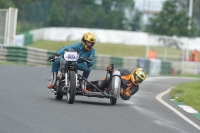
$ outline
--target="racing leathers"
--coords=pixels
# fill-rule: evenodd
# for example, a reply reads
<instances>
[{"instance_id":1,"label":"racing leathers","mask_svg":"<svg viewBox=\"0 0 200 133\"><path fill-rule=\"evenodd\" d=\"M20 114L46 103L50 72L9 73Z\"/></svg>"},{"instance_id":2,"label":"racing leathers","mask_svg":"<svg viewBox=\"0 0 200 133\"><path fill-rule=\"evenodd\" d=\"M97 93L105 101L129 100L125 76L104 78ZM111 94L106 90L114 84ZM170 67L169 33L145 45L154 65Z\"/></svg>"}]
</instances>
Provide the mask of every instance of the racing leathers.
<instances>
[{"instance_id":1,"label":"racing leathers","mask_svg":"<svg viewBox=\"0 0 200 133\"><path fill-rule=\"evenodd\" d=\"M89 50L85 50L82 44L82 42L77 42L79 43L75 43L71 45L62 47L61 49L56 52L56 53L58 56L63 55L65 50L70 49L72 49L78 52L79 56L84 58L88 58L90 59L90 63L85 62L83 59L79 58L77 62L77 66L78 70L83 71L83 72L82 76L86 79L87 79L91 71L91 68L94 64L94 60L95 52L94 48L92 48ZM58 72L58 70L60 66L60 61L61 59L59 58L57 59L53 62L52 68L52 72Z\"/></svg>"},{"instance_id":2,"label":"racing leathers","mask_svg":"<svg viewBox=\"0 0 200 133\"><path fill-rule=\"evenodd\" d=\"M139 89L139 85L136 85L132 83L131 78L131 73L126 69L117 69L120 71L121 75L121 86L120 95L123 100L129 100L133 94L134 95Z\"/></svg>"}]
</instances>

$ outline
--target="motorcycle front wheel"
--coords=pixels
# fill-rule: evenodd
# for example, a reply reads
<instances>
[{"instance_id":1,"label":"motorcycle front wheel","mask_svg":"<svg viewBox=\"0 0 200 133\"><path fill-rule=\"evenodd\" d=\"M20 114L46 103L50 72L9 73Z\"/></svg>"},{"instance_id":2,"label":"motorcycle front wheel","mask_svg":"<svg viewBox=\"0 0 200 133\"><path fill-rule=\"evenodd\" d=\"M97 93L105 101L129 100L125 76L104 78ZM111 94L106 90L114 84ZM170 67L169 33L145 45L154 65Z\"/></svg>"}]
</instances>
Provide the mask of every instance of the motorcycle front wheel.
<instances>
[{"instance_id":1,"label":"motorcycle front wheel","mask_svg":"<svg viewBox=\"0 0 200 133\"><path fill-rule=\"evenodd\" d=\"M69 83L69 87L67 91L66 98L67 96L67 101L69 104L73 104L74 100L75 100L76 88L76 75L75 71L69 71L69 80L68 78Z\"/></svg>"}]
</instances>

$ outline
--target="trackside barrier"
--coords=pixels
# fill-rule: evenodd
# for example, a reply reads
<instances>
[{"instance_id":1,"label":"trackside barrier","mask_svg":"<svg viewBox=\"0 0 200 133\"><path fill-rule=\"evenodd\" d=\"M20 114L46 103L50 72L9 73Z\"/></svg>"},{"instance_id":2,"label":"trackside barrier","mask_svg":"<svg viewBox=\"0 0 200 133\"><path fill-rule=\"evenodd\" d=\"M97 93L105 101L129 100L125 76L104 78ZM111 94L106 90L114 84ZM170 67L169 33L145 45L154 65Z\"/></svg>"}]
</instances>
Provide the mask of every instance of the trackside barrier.
<instances>
[{"instance_id":1,"label":"trackside barrier","mask_svg":"<svg viewBox=\"0 0 200 133\"><path fill-rule=\"evenodd\" d=\"M28 45L33 43L33 34L32 34L28 32L26 33L24 33L24 45Z\"/></svg>"},{"instance_id":2,"label":"trackside barrier","mask_svg":"<svg viewBox=\"0 0 200 133\"><path fill-rule=\"evenodd\" d=\"M145 61L146 63L146 59L144 58L138 58L138 60L137 64L139 64L136 66L145 70L146 69L145 65L146 65Z\"/></svg>"},{"instance_id":3,"label":"trackside barrier","mask_svg":"<svg viewBox=\"0 0 200 133\"><path fill-rule=\"evenodd\" d=\"M157 59L151 59L150 62L150 67L149 74L152 75L159 75L161 70L161 60Z\"/></svg>"},{"instance_id":4,"label":"trackside barrier","mask_svg":"<svg viewBox=\"0 0 200 133\"><path fill-rule=\"evenodd\" d=\"M33 39L33 34L28 32L26 32L15 36L15 46L26 46L32 44L34 40L33 41L34 37Z\"/></svg>"},{"instance_id":5,"label":"trackside barrier","mask_svg":"<svg viewBox=\"0 0 200 133\"><path fill-rule=\"evenodd\" d=\"M134 57L123 57L122 60L123 61L122 64L123 62L122 68L125 68L132 72L133 70L137 68L138 64L138 60L137 62L138 58Z\"/></svg>"},{"instance_id":6,"label":"trackside barrier","mask_svg":"<svg viewBox=\"0 0 200 133\"><path fill-rule=\"evenodd\" d=\"M0 50L0 61L3 60L1 61L6 61L8 59L6 57L7 53L7 49L6 49L3 47L1 47Z\"/></svg>"},{"instance_id":7,"label":"trackside barrier","mask_svg":"<svg viewBox=\"0 0 200 133\"><path fill-rule=\"evenodd\" d=\"M7 60L8 61L17 62L21 62L26 63L27 53L27 48L25 47L6 47L7 51L7 56L6 54Z\"/></svg>"},{"instance_id":8,"label":"trackside barrier","mask_svg":"<svg viewBox=\"0 0 200 133\"><path fill-rule=\"evenodd\" d=\"M150 72L150 60L145 60L145 70L148 75Z\"/></svg>"},{"instance_id":9,"label":"trackside barrier","mask_svg":"<svg viewBox=\"0 0 200 133\"><path fill-rule=\"evenodd\" d=\"M5 61L9 61L19 63L17 62L26 63L27 65L36 66L46 66L48 65L47 62L48 57L47 50L38 49L34 48L26 47L18 47L14 46L16 47L4 47L1 49L0 50L0 60Z\"/></svg>"},{"instance_id":10,"label":"trackside barrier","mask_svg":"<svg viewBox=\"0 0 200 133\"><path fill-rule=\"evenodd\" d=\"M182 61L172 61L171 63L171 67L175 69L176 71L176 73L181 74L179 73L186 74L192 74L197 75L200 73L198 72L199 66L199 62L184 61L180 62Z\"/></svg>"},{"instance_id":11,"label":"trackside barrier","mask_svg":"<svg viewBox=\"0 0 200 133\"><path fill-rule=\"evenodd\" d=\"M96 55L95 58L95 63L92 69L102 70L106 70L107 66L110 64L115 64L116 69L117 68L125 68L131 71L138 67L144 68L148 75L149 74L155 75L162 74L171 74L171 67L172 63L170 62L164 62L160 60L153 61L144 59L145 58L129 57L117 57L106 55ZM48 57L52 55L55 51L49 51L42 49L33 48L29 47L8 46L6 47L2 47L0 50L0 60L7 61L18 62L22 62L32 66L50 66L53 64L47 61ZM196 75L198 72L198 64L196 67L192 67L192 68L194 72L196 68ZM192 65L188 65L189 68L190 67ZM188 71L184 71L188 73L190 72ZM189 70L189 69L190 68L186 69Z\"/></svg>"},{"instance_id":12,"label":"trackside barrier","mask_svg":"<svg viewBox=\"0 0 200 133\"><path fill-rule=\"evenodd\" d=\"M27 64L29 65L33 65L38 64L36 65L46 66L48 65L47 61L48 57L47 52L48 52L47 50L32 48L28 47L27 50Z\"/></svg>"},{"instance_id":13,"label":"trackside barrier","mask_svg":"<svg viewBox=\"0 0 200 133\"><path fill-rule=\"evenodd\" d=\"M168 74L172 73L173 75L175 74L171 71L172 70L171 63L172 62L163 61L162 60L161 65L160 75Z\"/></svg>"},{"instance_id":14,"label":"trackside barrier","mask_svg":"<svg viewBox=\"0 0 200 133\"><path fill-rule=\"evenodd\" d=\"M182 61L182 66L184 66L184 70L182 67L182 73L187 74L196 74L194 75L198 74L198 67L199 63L197 62L184 61L183 63Z\"/></svg>"},{"instance_id":15,"label":"trackside barrier","mask_svg":"<svg viewBox=\"0 0 200 133\"><path fill-rule=\"evenodd\" d=\"M110 63L111 65L111 56L107 55L99 55L95 56L95 65L91 68L93 69L102 70L106 70L107 67Z\"/></svg>"}]
</instances>

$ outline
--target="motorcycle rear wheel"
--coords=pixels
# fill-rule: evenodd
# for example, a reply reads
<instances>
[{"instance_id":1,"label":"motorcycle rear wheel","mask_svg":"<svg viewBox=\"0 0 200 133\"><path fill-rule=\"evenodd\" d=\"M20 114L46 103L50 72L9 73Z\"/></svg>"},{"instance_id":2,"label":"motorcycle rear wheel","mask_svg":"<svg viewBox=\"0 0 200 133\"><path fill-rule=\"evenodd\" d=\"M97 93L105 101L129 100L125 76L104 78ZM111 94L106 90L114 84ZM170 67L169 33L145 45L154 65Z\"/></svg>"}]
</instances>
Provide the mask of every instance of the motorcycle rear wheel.
<instances>
[{"instance_id":1,"label":"motorcycle rear wheel","mask_svg":"<svg viewBox=\"0 0 200 133\"><path fill-rule=\"evenodd\" d=\"M59 100L62 100L63 96L63 94L61 94L60 90L59 86L60 88L60 80L57 80L56 84L57 90L57 92L55 98Z\"/></svg>"},{"instance_id":2,"label":"motorcycle rear wheel","mask_svg":"<svg viewBox=\"0 0 200 133\"><path fill-rule=\"evenodd\" d=\"M55 97L56 99L61 100L62 100L63 96L62 94L57 93Z\"/></svg>"},{"instance_id":3,"label":"motorcycle rear wheel","mask_svg":"<svg viewBox=\"0 0 200 133\"><path fill-rule=\"evenodd\" d=\"M69 104L73 104L74 100L75 100L76 88L76 76L75 71L69 71L69 81L68 79L69 83L69 87L66 95L67 101Z\"/></svg>"}]
</instances>

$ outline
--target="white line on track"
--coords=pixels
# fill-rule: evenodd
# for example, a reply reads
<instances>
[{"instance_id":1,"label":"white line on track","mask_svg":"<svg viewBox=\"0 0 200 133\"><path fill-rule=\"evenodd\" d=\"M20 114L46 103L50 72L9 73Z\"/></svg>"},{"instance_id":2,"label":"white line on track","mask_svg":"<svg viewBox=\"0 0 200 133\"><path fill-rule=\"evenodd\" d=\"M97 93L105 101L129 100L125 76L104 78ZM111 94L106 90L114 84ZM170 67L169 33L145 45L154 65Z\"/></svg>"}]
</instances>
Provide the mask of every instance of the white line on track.
<instances>
[{"instance_id":1,"label":"white line on track","mask_svg":"<svg viewBox=\"0 0 200 133\"><path fill-rule=\"evenodd\" d=\"M197 128L199 130L200 130L200 126L195 123L185 116L180 112L174 108L164 101L162 100L162 96L170 92L170 90L174 87L172 87L170 88L164 92L161 93L156 96L156 99L164 105L170 109L178 115L183 119L189 123L193 126Z\"/></svg>"}]
</instances>

